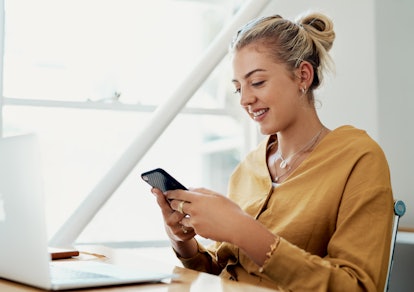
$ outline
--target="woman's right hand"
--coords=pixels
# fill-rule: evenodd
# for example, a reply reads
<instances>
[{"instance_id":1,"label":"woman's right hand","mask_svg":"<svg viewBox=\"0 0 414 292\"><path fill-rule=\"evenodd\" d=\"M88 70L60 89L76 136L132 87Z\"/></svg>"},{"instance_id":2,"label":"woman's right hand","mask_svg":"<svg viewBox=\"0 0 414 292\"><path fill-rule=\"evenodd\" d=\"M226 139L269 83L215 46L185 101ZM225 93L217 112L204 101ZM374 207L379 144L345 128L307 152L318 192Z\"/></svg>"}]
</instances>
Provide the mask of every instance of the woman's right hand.
<instances>
[{"instance_id":1,"label":"woman's right hand","mask_svg":"<svg viewBox=\"0 0 414 292\"><path fill-rule=\"evenodd\" d=\"M196 234L193 228L188 227L184 227L180 222L186 215L174 210L170 206L169 202L166 198L162 191L154 187L151 191L155 195L157 202L160 207L164 221L165 228L168 235L172 241L177 242L183 242L191 240Z\"/></svg>"}]
</instances>

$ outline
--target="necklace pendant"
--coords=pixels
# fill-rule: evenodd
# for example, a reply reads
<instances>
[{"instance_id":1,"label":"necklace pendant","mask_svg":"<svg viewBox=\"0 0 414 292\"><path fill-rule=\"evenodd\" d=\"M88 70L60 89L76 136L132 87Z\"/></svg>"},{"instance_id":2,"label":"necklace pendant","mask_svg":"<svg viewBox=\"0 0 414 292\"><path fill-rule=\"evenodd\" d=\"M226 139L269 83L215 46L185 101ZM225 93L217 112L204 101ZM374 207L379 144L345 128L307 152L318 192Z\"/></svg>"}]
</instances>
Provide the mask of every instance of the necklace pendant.
<instances>
[{"instance_id":1,"label":"necklace pendant","mask_svg":"<svg viewBox=\"0 0 414 292\"><path fill-rule=\"evenodd\" d=\"M277 175L274 179L274 183L275 181L277 183L279 179L279 177Z\"/></svg>"},{"instance_id":2,"label":"necklace pendant","mask_svg":"<svg viewBox=\"0 0 414 292\"><path fill-rule=\"evenodd\" d=\"M283 169L286 168L287 165L287 161L282 159L282 160L279 166L281 166L279 167Z\"/></svg>"}]
</instances>

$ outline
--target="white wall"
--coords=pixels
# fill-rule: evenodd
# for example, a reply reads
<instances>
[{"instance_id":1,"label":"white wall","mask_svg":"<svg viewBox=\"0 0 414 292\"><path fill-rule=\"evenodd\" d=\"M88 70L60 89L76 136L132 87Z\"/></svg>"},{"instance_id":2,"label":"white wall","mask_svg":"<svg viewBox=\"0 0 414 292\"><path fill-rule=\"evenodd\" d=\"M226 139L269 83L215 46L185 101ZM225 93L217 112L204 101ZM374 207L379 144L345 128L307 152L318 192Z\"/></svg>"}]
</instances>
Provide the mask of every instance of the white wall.
<instances>
[{"instance_id":1,"label":"white wall","mask_svg":"<svg viewBox=\"0 0 414 292\"><path fill-rule=\"evenodd\" d=\"M4 59L3 61L4 51L4 30L5 20L4 15L5 17L4 8L4 0L0 0L0 137L2 137L3 133L3 129L2 120L3 122L2 114L3 114L1 105L3 101L3 65Z\"/></svg>"},{"instance_id":2,"label":"white wall","mask_svg":"<svg viewBox=\"0 0 414 292\"><path fill-rule=\"evenodd\" d=\"M414 166L414 110L413 67L412 47L414 43L414 35L412 31L414 15L414 2L409 0L388 1L360 0L343 1L339 0L298 0L294 1L271 1L263 14L279 14L284 17L292 19L304 11L313 10L324 12L332 18L337 36L331 53L336 66L336 74L326 78L323 87L316 96L322 103L319 113L322 120L328 127L333 128L343 124L350 124L366 130L383 148L390 164L394 194L396 198L405 200L407 207L407 212L400 222L400 226L414 227L414 190L411 186L410 181Z\"/></svg>"},{"instance_id":3,"label":"white wall","mask_svg":"<svg viewBox=\"0 0 414 292\"><path fill-rule=\"evenodd\" d=\"M361 1L357 0L344 1L340 0L297 0L295 1L271 1L263 14L279 14L286 18L293 19L298 15L308 10L319 11L325 13L333 19L336 38L331 53L334 60L336 73L327 76L321 89L315 97L321 102L319 113L322 120L328 127L333 128L345 124L350 124L367 130L374 139L378 139L377 105L375 56L374 1L368 0Z\"/></svg>"},{"instance_id":4,"label":"white wall","mask_svg":"<svg viewBox=\"0 0 414 292\"><path fill-rule=\"evenodd\" d=\"M407 211L399 225L414 228L414 189L413 185L414 163L414 75L413 71L414 65L413 52L414 40L413 26L414 12L414 2L410 0L400 0L396 1L378 0L376 4L376 29L377 51L378 87L380 143L383 146L390 163L394 193L397 198L404 200L407 206Z\"/></svg>"}]
</instances>

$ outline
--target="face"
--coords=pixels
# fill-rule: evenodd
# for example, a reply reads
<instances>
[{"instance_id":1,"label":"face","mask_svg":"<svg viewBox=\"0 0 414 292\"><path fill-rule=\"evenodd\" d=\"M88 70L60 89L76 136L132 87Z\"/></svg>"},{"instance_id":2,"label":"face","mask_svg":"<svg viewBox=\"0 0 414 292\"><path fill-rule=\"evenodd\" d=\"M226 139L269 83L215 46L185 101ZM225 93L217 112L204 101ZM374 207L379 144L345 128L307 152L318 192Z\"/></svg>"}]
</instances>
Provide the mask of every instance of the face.
<instances>
[{"instance_id":1,"label":"face","mask_svg":"<svg viewBox=\"0 0 414 292\"><path fill-rule=\"evenodd\" d=\"M300 93L300 78L294 78L292 72L288 71L283 64L275 62L266 52L263 47L251 44L234 53L233 58L233 83L236 91L240 97L240 103L252 119L258 123L263 134L272 134L284 130L294 123L303 107L303 100Z\"/></svg>"}]
</instances>

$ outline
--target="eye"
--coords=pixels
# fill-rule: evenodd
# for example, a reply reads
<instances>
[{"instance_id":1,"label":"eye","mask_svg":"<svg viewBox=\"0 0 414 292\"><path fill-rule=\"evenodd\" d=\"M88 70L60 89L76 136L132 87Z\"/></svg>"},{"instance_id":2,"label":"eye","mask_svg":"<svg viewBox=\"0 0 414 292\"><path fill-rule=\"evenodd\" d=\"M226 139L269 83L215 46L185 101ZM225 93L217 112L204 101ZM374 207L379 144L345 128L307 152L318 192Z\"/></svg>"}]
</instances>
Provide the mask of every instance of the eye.
<instances>
[{"instance_id":1,"label":"eye","mask_svg":"<svg viewBox=\"0 0 414 292\"><path fill-rule=\"evenodd\" d=\"M250 84L254 87L258 87L262 86L265 82L266 81L261 81L257 82L253 82Z\"/></svg>"},{"instance_id":2,"label":"eye","mask_svg":"<svg viewBox=\"0 0 414 292\"><path fill-rule=\"evenodd\" d=\"M240 94L241 90L240 88L236 88L233 93L236 94Z\"/></svg>"}]
</instances>

